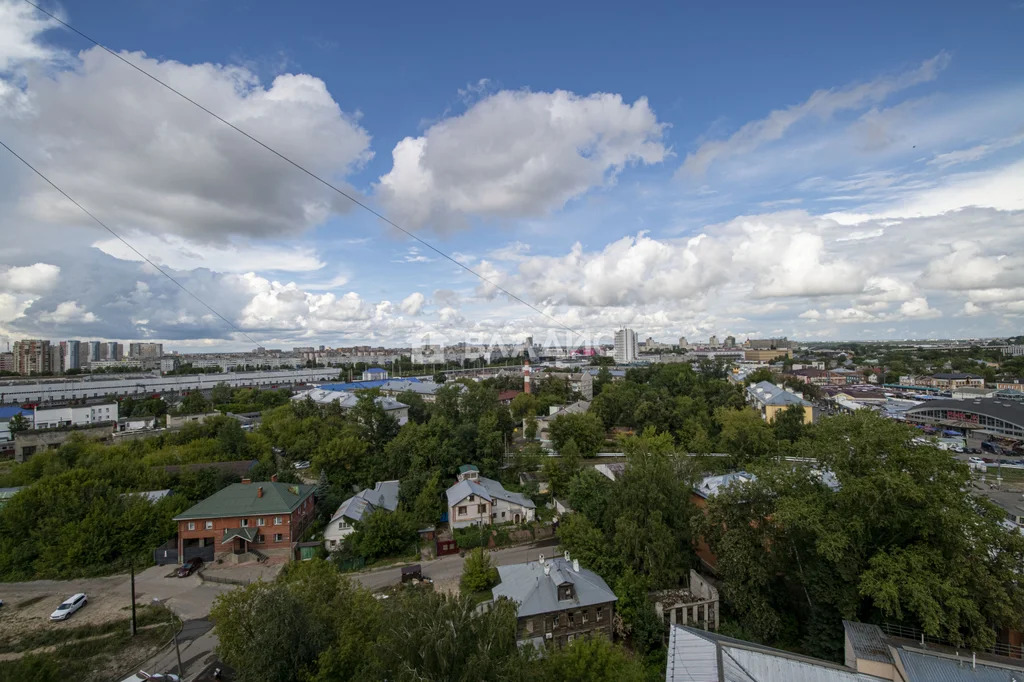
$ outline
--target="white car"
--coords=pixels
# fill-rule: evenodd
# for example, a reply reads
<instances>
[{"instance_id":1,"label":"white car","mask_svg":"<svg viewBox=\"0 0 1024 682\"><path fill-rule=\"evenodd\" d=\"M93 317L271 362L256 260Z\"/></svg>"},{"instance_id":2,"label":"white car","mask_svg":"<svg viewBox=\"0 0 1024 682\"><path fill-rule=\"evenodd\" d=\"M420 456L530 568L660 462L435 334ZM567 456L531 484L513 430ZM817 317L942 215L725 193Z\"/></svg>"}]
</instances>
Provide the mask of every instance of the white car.
<instances>
[{"instance_id":1,"label":"white car","mask_svg":"<svg viewBox=\"0 0 1024 682\"><path fill-rule=\"evenodd\" d=\"M69 616L84 606L87 602L87 595L84 593L78 593L64 601L50 616L50 621L59 621L67 619Z\"/></svg>"},{"instance_id":2,"label":"white car","mask_svg":"<svg viewBox=\"0 0 1024 682\"><path fill-rule=\"evenodd\" d=\"M974 456L968 457L968 463L971 465L980 465L984 464L984 460L982 458Z\"/></svg>"},{"instance_id":3,"label":"white car","mask_svg":"<svg viewBox=\"0 0 1024 682\"><path fill-rule=\"evenodd\" d=\"M293 464L294 469L299 470L303 470L311 468L311 463L308 461L298 461Z\"/></svg>"},{"instance_id":4,"label":"white car","mask_svg":"<svg viewBox=\"0 0 1024 682\"><path fill-rule=\"evenodd\" d=\"M169 673L161 674L149 674L144 671L139 671L121 682L180 682L180 679L177 675Z\"/></svg>"}]
</instances>

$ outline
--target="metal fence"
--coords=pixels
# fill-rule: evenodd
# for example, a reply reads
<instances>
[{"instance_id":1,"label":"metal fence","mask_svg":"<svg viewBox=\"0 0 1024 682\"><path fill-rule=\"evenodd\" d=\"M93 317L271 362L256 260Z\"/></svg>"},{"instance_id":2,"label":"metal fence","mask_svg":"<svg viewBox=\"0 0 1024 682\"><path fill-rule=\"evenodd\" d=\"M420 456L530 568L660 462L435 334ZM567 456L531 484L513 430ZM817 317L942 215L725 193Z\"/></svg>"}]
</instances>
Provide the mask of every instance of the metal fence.
<instances>
[{"instance_id":1,"label":"metal fence","mask_svg":"<svg viewBox=\"0 0 1024 682\"><path fill-rule=\"evenodd\" d=\"M958 645L945 639L928 635L918 628L889 623L882 623L880 627L887 635L915 641L920 645L932 644L967 651L973 651L1018 659L1024 658L1024 645L1013 645L1002 643L997 643L991 647L983 649L972 649L966 645Z\"/></svg>"}]
</instances>

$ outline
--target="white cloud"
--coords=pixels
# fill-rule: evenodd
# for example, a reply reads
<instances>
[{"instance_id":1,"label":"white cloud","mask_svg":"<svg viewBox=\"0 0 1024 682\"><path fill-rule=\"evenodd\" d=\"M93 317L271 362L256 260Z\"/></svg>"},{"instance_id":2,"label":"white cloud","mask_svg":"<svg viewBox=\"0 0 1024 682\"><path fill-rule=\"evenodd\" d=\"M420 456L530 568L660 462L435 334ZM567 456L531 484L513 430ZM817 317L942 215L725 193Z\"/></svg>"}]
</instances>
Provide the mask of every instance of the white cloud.
<instances>
[{"instance_id":1,"label":"white cloud","mask_svg":"<svg viewBox=\"0 0 1024 682\"><path fill-rule=\"evenodd\" d=\"M38 319L42 322L59 324L78 323L92 323L97 322L99 318L93 313L87 310L75 301L65 301L57 305L54 311L41 314Z\"/></svg>"},{"instance_id":2,"label":"white cloud","mask_svg":"<svg viewBox=\"0 0 1024 682\"><path fill-rule=\"evenodd\" d=\"M426 300L424 295L419 292L414 292L401 301L400 308L405 314L412 315L419 315L422 311Z\"/></svg>"},{"instance_id":3,"label":"white cloud","mask_svg":"<svg viewBox=\"0 0 1024 682\"><path fill-rule=\"evenodd\" d=\"M124 235L129 243L155 263L177 269L187 269L206 267L222 272L266 271L270 270L296 272L318 270L325 265L313 249L306 247L285 247L281 245L228 242L208 244L199 243L173 234L158 235L136 232ZM96 241L92 246L110 255L123 260L142 262L144 260L117 238Z\"/></svg>"},{"instance_id":4,"label":"white cloud","mask_svg":"<svg viewBox=\"0 0 1024 682\"><path fill-rule=\"evenodd\" d=\"M611 182L622 168L631 163L659 163L668 153L662 142L663 128L644 97L629 105L619 95L600 93L582 97L567 91L537 92L504 90L478 101L463 114L432 125L422 137L402 139L393 150L393 169L381 177L376 189L383 203L401 220L417 226L429 225L441 231L462 225L468 216L515 217L545 214L592 188Z\"/></svg>"},{"instance_id":5,"label":"white cloud","mask_svg":"<svg viewBox=\"0 0 1024 682\"><path fill-rule=\"evenodd\" d=\"M921 278L921 285L937 289L955 290L972 289L1012 288L1024 286L1024 255L1001 253L989 255L984 254L982 248L976 241L959 241L952 244L948 254L929 263Z\"/></svg>"},{"instance_id":6,"label":"white cloud","mask_svg":"<svg viewBox=\"0 0 1024 682\"><path fill-rule=\"evenodd\" d=\"M116 226L211 243L236 235L277 238L323 222L333 212L347 209L350 203L188 103L136 73L99 48L83 51L64 68L28 69L21 73L23 106L15 113L0 108L0 121L9 132L9 139L69 194ZM150 58L139 52L120 54L324 177L341 178L370 158L369 135L357 122L358 115L344 113L320 79L306 74L283 74L266 87L248 68L210 63L190 65ZM20 208L29 218L61 225L87 225L79 211L29 174L20 175ZM66 115L72 105L76 115Z\"/></svg>"},{"instance_id":7,"label":"white cloud","mask_svg":"<svg viewBox=\"0 0 1024 682\"><path fill-rule=\"evenodd\" d=\"M785 108L772 111L766 118L749 122L727 139L706 141L694 152L687 155L681 170L692 175L703 175L711 165L717 161L754 151L763 145L780 139L796 124L808 118L827 119L840 112L860 109L883 100L895 93L936 78L938 74L951 61L948 54L940 53L916 68L894 76L881 77L871 81L838 89L818 90L802 103Z\"/></svg>"},{"instance_id":8,"label":"white cloud","mask_svg":"<svg viewBox=\"0 0 1024 682\"><path fill-rule=\"evenodd\" d=\"M965 163L972 163L1001 150L1010 148L1024 143L1024 134L1019 134L968 148L939 154L929 161L928 164L944 168L954 165Z\"/></svg>"},{"instance_id":9,"label":"white cloud","mask_svg":"<svg viewBox=\"0 0 1024 682\"><path fill-rule=\"evenodd\" d=\"M40 43L37 38L45 31L55 27L56 23L26 3L18 0L0 0L0 74L24 62L51 59L57 56L57 51Z\"/></svg>"},{"instance_id":10,"label":"white cloud","mask_svg":"<svg viewBox=\"0 0 1024 682\"><path fill-rule=\"evenodd\" d=\"M0 273L0 288L15 292L30 293L41 293L52 289L57 284L61 270L59 266L51 264L39 262L28 266L17 266L9 267Z\"/></svg>"}]
</instances>

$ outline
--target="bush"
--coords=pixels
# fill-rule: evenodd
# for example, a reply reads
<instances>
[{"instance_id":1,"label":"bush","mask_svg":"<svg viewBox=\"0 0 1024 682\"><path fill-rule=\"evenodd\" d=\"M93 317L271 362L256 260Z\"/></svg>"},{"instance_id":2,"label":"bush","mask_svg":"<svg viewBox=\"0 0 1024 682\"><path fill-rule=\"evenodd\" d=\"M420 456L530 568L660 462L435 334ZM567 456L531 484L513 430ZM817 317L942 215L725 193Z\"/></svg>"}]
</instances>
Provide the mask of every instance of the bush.
<instances>
[{"instance_id":1,"label":"bush","mask_svg":"<svg viewBox=\"0 0 1024 682\"><path fill-rule=\"evenodd\" d=\"M499 576L497 568L491 565L489 553L479 546L467 556L464 563L463 572L460 584L463 594L469 594L487 590L499 583Z\"/></svg>"}]
</instances>

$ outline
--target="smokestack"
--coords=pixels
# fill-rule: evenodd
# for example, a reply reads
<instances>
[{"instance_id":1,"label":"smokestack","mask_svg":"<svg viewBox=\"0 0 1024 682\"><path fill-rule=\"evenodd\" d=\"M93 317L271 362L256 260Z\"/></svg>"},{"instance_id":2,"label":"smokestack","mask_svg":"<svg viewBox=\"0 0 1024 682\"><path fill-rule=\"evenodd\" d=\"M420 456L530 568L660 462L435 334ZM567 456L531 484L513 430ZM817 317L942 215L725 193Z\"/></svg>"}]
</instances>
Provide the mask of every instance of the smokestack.
<instances>
[{"instance_id":1,"label":"smokestack","mask_svg":"<svg viewBox=\"0 0 1024 682\"><path fill-rule=\"evenodd\" d=\"M272 483L273 482L277 482L278 480L278 475L277 473L273 473L270 479Z\"/></svg>"},{"instance_id":2,"label":"smokestack","mask_svg":"<svg viewBox=\"0 0 1024 682\"><path fill-rule=\"evenodd\" d=\"M244 484L249 484L251 483L251 479L249 478L242 478L241 483Z\"/></svg>"},{"instance_id":3,"label":"smokestack","mask_svg":"<svg viewBox=\"0 0 1024 682\"><path fill-rule=\"evenodd\" d=\"M531 368L528 359L525 359L523 367L524 389L524 393L531 394Z\"/></svg>"},{"instance_id":4,"label":"smokestack","mask_svg":"<svg viewBox=\"0 0 1024 682\"><path fill-rule=\"evenodd\" d=\"M259 486L257 490L257 497L262 499L263 495L263 487Z\"/></svg>"}]
</instances>

